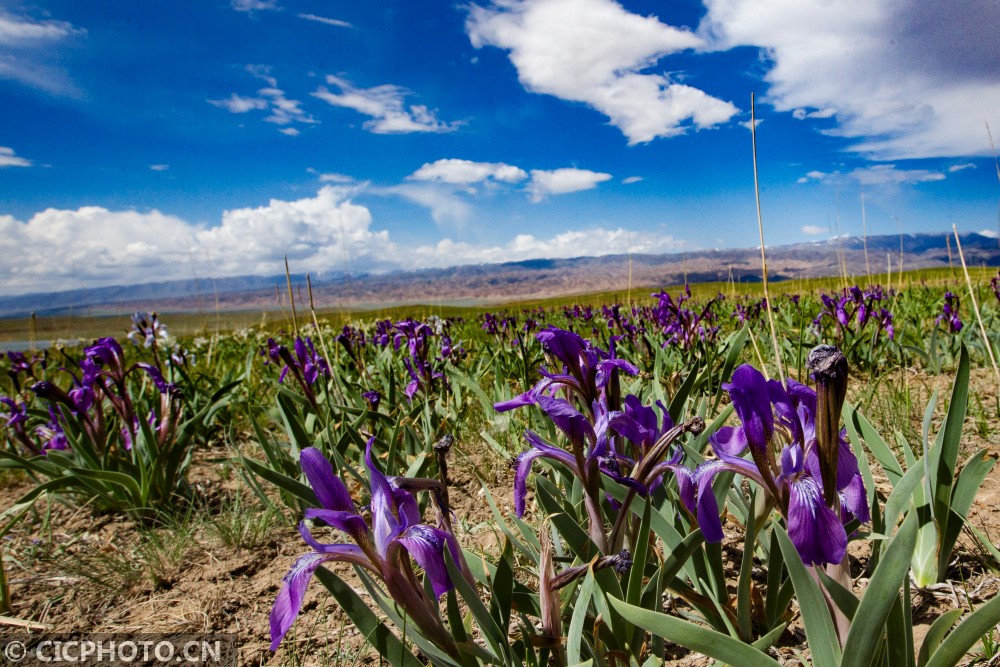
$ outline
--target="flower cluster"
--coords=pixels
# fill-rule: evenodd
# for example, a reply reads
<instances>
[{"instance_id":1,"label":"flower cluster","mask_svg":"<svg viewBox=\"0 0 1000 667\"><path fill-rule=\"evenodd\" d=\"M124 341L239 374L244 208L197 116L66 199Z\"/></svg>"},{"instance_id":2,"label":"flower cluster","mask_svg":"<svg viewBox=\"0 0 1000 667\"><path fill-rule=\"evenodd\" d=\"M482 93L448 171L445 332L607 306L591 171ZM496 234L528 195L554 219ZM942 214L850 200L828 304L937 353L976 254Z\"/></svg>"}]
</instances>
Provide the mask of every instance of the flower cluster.
<instances>
[{"instance_id":1,"label":"flower cluster","mask_svg":"<svg viewBox=\"0 0 1000 667\"><path fill-rule=\"evenodd\" d=\"M321 376L328 379L331 377L331 370L326 360L318 354L310 337L303 338L296 336L293 345L294 354L285 346L278 343L272 338L268 338L266 347L260 350L260 355L268 357L267 363L271 362L284 364L279 376L279 383L283 383L289 373L293 376L302 389L305 396L317 413L319 412L314 386Z\"/></svg>"},{"instance_id":2,"label":"flower cluster","mask_svg":"<svg viewBox=\"0 0 1000 667\"><path fill-rule=\"evenodd\" d=\"M615 357L613 345L610 352L602 350L573 332L550 327L535 334L547 354L560 368L541 371L543 378L528 391L494 406L499 413L533 404L541 409L570 443L568 450L549 442L532 430L525 431L525 438L532 447L515 458L514 500L517 516L523 516L526 504L527 478L536 459L544 458L561 463L583 482L591 539L605 555L615 546L618 531L607 534L600 508L601 475L628 487L632 493L646 495L657 486L668 468L660 465L673 441L682 433L700 428L692 423L675 427L664 406L659 405L660 417L652 407L643 406L637 397L629 395L621 400L618 378L619 371L635 376L639 371L632 363ZM627 514L627 508L621 508L621 515Z\"/></svg>"},{"instance_id":3,"label":"flower cluster","mask_svg":"<svg viewBox=\"0 0 1000 667\"><path fill-rule=\"evenodd\" d=\"M845 289L837 297L825 294L820 295L823 307L813 321L815 326L821 327L824 317L834 320L840 331L850 330L854 333L860 333L870 321L874 323L892 340L895 335L892 313L881 304L891 298L891 292L887 292L880 286L871 286L866 291L855 285Z\"/></svg>"},{"instance_id":4,"label":"flower cluster","mask_svg":"<svg viewBox=\"0 0 1000 667\"><path fill-rule=\"evenodd\" d=\"M718 295L707 301L700 311L694 311L684 306L685 302L691 299L690 285L685 285L684 293L675 300L664 290L652 295L659 300L652 313L652 319L659 327L666 340L662 346L677 345L686 350L693 348L699 342L712 342L719 331L719 326L715 324L716 316L712 309L713 304L722 299L722 295Z\"/></svg>"},{"instance_id":5,"label":"flower cluster","mask_svg":"<svg viewBox=\"0 0 1000 667\"><path fill-rule=\"evenodd\" d=\"M762 314L767 308L767 301L764 297L759 299L745 299L740 301L735 304L735 308L732 314L740 324L759 322Z\"/></svg>"},{"instance_id":6,"label":"flower cluster","mask_svg":"<svg viewBox=\"0 0 1000 667\"><path fill-rule=\"evenodd\" d=\"M69 447L66 431L67 420L71 417L78 421L81 435L100 448L106 447L117 422L117 442L123 450L131 450L140 429L139 415L127 385L128 378L135 372L143 372L160 394L160 409L151 409L145 419L158 443L165 443L174 436L181 414L179 403L180 391L174 384L167 382L158 366L142 362L127 367L121 345L114 338L102 338L85 349L83 357L73 369L62 368L70 377L70 388L66 389L49 380L36 381L30 387L31 393L47 403L49 421L36 427L33 439L27 431L28 412L25 402L8 397L0 397L9 412L7 424L18 442L31 454L41 454L54 449L63 450Z\"/></svg>"},{"instance_id":7,"label":"flower cluster","mask_svg":"<svg viewBox=\"0 0 1000 667\"><path fill-rule=\"evenodd\" d=\"M998 271L998 274L991 279L990 285L993 292L999 304L1000 302L1000 271Z\"/></svg>"}]
</instances>

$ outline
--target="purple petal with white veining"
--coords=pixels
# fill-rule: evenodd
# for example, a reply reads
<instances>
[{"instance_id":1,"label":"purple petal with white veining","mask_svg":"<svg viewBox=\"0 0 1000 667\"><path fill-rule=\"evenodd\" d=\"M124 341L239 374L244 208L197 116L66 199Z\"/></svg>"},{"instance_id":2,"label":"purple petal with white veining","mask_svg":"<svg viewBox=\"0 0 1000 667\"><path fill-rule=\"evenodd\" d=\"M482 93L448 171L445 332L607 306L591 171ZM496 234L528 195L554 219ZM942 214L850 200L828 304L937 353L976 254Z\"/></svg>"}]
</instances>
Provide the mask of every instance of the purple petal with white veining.
<instances>
[{"instance_id":1,"label":"purple petal with white veining","mask_svg":"<svg viewBox=\"0 0 1000 667\"><path fill-rule=\"evenodd\" d=\"M454 586L448 573L444 555L444 550L447 546L451 551L452 558L458 563L459 557L457 544L452 536L446 532L423 524L418 524L409 527L397 537L396 541L400 543L425 572L430 581L435 595L439 597Z\"/></svg>"},{"instance_id":2,"label":"purple petal with white veining","mask_svg":"<svg viewBox=\"0 0 1000 667\"><path fill-rule=\"evenodd\" d=\"M269 618L271 650L275 651L300 612L306 589L311 578L318 567L326 562L341 560L351 562L361 560L370 568L360 549L354 545L331 545L338 547L336 551L325 553L308 553L298 558L284 579L284 584L276 599Z\"/></svg>"},{"instance_id":3,"label":"purple petal with white veining","mask_svg":"<svg viewBox=\"0 0 1000 667\"><path fill-rule=\"evenodd\" d=\"M806 475L789 483L789 502L787 522L789 536L805 565L818 565L826 563L840 563L846 553L847 536L839 516L825 505L820 487L812 477Z\"/></svg>"}]
</instances>

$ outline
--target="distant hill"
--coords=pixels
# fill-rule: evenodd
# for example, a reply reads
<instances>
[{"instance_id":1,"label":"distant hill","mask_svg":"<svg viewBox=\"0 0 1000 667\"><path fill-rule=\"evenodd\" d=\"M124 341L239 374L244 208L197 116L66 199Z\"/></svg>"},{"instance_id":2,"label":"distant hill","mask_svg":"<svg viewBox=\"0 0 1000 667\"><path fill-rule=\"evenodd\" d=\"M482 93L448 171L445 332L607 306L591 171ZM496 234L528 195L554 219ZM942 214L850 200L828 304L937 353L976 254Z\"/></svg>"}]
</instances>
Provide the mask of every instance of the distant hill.
<instances>
[{"instance_id":1,"label":"distant hill","mask_svg":"<svg viewBox=\"0 0 1000 667\"><path fill-rule=\"evenodd\" d=\"M599 291L625 290L629 285L642 286L732 280L740 282L760 281L760 256L757 247L654 255L618 255L561 259L542 259L368 275L331 274L312 281L316 308L341 307L359 308L412 303L487 303ZM35 311L38 315L119 313L134 310L156 310L167 312L258 310L277 309L287 296L285 275L188 280L106 287L0 298L0 317L24 317ZM768 247L769 276L775 281L837 275L841 254L850 274L865 275L865 242L860 236ZM910 269L949 266L949 251L945 234L902 235L903 268ZM1000 246L997 239L969 233L961 238L966 259L970 266L1000 265ZM868 260L873 273L884 273L889 256L896 271L898 267L901 237L888 235L867 238ZM292 275L297 302L306 304L305 275Z\"/></svg>"}]
</instances>

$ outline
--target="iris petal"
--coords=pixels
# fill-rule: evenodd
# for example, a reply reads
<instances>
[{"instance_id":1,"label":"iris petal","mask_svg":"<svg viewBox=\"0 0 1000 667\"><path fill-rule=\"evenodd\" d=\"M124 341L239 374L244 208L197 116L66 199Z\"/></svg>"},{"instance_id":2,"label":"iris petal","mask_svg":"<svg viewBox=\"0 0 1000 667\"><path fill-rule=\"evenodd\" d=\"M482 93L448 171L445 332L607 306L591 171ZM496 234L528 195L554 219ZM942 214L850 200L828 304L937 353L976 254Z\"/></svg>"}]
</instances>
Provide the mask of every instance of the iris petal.
<instances>
[{"instance_id":1,"label":"iris petal","mask_svg":"<svg viewBox=\"0 0 1000 667\"><path fill-rule=\"evenodd\" d=\"M284 584L276 599L269 618L271 650L275 651L300 612L305 593L311 578L319 566L326 562L341 560L371 567L358 547L354 545L331 545L331 549L326 553L308 553L298 558L283 580Z\"/></svg>"},{"instance_id":2,"label":"iris petal","mask_svg":"<svg viewBox=\"0 0 1000 667\"><path fill-rule=\"evenodd\" d=\"M847 536L840 517L825 505L819 484L811 476L803 476L797 480L789 483L789 504L787 520L789 536L805 565L817 565L827 563L840 563L846 553Z\"/></svg>"},{"instance_id":3,"label":"iris petal","mask_svg":"<svg viewBox=\"0 0 1000 667\"><path fill-rule=\"evenodd\" d=\"M396 539L425 572L431 583L435 595L439 597L454 587L447 570L444 555L446 545L451 551L452 558L458 563L459 556L457 544L452 536L444 531L422 524L418 524L410 527L400 534Z\"/></svg>"},{"instance_id":4,"label":"iris petal","mask_svg":"<svg viewBox=\"0 0 1000 667\"><path fill-rule=\"evenodd\" d=\"M355 508L349 492L341 479L335 475L331 464L318 448L309 447L302 450L300 457L300 464L305 475L315 493L322 507L328 510L333 510L345 512L353 512Z\"/></svg>"}]
</instances>

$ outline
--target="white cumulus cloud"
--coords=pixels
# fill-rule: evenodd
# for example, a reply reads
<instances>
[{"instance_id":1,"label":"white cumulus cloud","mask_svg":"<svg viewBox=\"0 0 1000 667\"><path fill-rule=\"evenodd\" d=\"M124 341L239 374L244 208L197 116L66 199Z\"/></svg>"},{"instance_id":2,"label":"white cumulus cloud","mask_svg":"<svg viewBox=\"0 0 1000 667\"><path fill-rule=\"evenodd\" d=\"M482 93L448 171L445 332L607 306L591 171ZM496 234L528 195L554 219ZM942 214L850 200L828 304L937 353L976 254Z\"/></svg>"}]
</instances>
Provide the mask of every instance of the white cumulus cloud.
<instances>
[{"instance_id":1,"label":"white cumulus cloud","mask_svg":"<svg viewBox=\"0 0 1000 667\"><path fill-rule=\"evenodd\" d=\"M823 234L828 231L828 229L820 226L814 225L805 225L801 227L802 233L809 235L819 235Z\"/></svg>"},{"instance_id":2,"label":"white cumulus cloud","mask_svg":"<svg viewBox=\"0 0 1000 667\"><path fill-rule=\"evenodd\" d=\"M547 258L565 258L634 253L658 254L683 248L683 243L670 236L640 232L619 228L612 230L597 228L588 230L567 231L548 238L539 238L530 234L519 234L506 244L493 246L472 244L445 239L436 244L421 246L412 251L417 266L448 266L452 265L508 262Z\"/></svg>"},{"instance_id":3,"label":"white cumulus cloud","mask_svg":"<svg viewBox=\"0 0 1000 667\"><path fill-rule=\"evenodd\" d=\"M0 293L9 294L55 291L115 284L135 284L200 276L277 275L283 273L286 254L294 270L315 273L343 270L369 272L451 266L463 264L614 254L667 252L684 246L670 236L621 228L566 231L547 238L520 233L507 242L495 245L469 243L448 238L415 247L398 247L387 230L375 228L370 210L351 199L361 191L360 186L325 186L313 196L291 201L272 199L266 205L227 210L215 226L193 223L159 211L112 211L95 205L74 210L47 209L22 222L9 215L0 215L0 270L5 276ZM401 188L416 188L417 184L404 184Z\"/></svg>"},{"instance_id":4,"label":"white cumulus cloud","mask_svg":"<svg viewBox=\"0 0 1000 667\"><path fill-rule=\"evenodd\" d=\"M462 159L441 159L431 163L426 163L407 178L413 180L437 181L450 184L465 185L482 182L491 179L497 181L509 183L517 183L528 178L528 173L518 167L503 163L476 162Z\"/></svg>"},{"instance_id":5,"label":"white cumulus cloud","mask_svg":"<svg viewBox=\"0 0 1000 667\"><path fill-rule=\"evenodd\" d=\"M549 195L557 195L592 189L599 183L612 179L612 174L596 172L590 170L574 168L563 168L554 170L532 170L528 190L532 201L539 202Z\"/></svg>"},{"instance_id":6,"label":"white cumulus cloud","mask_svg":"<svg viewBox=\"0 0 1000 667\"><path fill-rule=\"evenodd\" d=\"M407 107L404 101L411 92L399 86L388 84L365 89L354 87L349 81L329 74L326 78L327 85L335 87L336 93L325 86L320 86L312 95L331 105L350 109L372 118L363 124L364 128L373 133L380 134L399 134L421 132L441 133L453 131L458 127L458 123L447 123L439 120L433 111L423 105L412 105Z\"/></svg>"},{"instance_id":7,"label":"white cumulus cloud","mask_svg":"<svg viewBox=\"0 0 1000 667\"><path fill-rule=\"evenodd\" d=\"M32 162L25 158L16 155L15 151L12 148L0 146L0 168L7 167L28 167L32 166Z\"/></svg>"},{"instance_id":8,"label":"white cumulus cloud","mask_svg":"<svg viewBox=\"0 0 1000 667\"><path fill-rule=\"evenodd\" d=\"M990 153L984 122L1000 127L1000 42L994 33L1000 22L1000 3L977 0L872 0L865 2L832 2L828 0L705 0L708 12L698 31L718 50L751 45L762 49L767 66L767 100L779 111L792 112L797 118L827 118L822 131L852 139L851 150L879 160L981 155Z\"/></svg>"},{"instance_id":9,"label":"white cumulus cloud","mask_svg":"<svg viewBox=\"0 0 1000 667\"><path fill-rule=\"evenodd\" d=\"M710 96L700 89L673 81L667 73L649 72L664 56L703 46L703 39L689 31L670 26L653 17L630 13L613 0L496 0L489 6L471 5L465 28L475 48L490 45L506 50L526 90L586 104L608 117L611 124L620 129L632 145L684 133L688 127L709 128L728 121L738 110L732 103Z\"/></svg>"}]
</instances>

